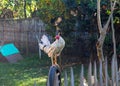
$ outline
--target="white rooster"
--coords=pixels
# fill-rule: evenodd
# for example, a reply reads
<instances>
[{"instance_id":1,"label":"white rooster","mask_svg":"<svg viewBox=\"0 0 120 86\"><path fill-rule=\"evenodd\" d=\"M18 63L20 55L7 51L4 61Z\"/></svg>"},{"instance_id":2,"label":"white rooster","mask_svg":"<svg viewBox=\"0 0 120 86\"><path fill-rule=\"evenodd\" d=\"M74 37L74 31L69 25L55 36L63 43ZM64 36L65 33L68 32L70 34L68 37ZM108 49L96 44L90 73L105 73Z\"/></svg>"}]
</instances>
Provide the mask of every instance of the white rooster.
<instances>
[{"instance_id":1,"label":"white rooster","mask_svg":"<svg viewBox=\"0 0 120 86\"><path fill-rule=\"evenodd\" d=\"M59 35L56 35L55 40L51 45L50 42L51 41L49 41L47 36L45 35L43 35L41 39L41 43L39 43L39 46L41 50L42 50L47 54L48 54L49 57L51 57L52 65L57 64L57 58L61 53L63 49L65 46L65 42L63 38Z\"/></svg>"}]
</instances>

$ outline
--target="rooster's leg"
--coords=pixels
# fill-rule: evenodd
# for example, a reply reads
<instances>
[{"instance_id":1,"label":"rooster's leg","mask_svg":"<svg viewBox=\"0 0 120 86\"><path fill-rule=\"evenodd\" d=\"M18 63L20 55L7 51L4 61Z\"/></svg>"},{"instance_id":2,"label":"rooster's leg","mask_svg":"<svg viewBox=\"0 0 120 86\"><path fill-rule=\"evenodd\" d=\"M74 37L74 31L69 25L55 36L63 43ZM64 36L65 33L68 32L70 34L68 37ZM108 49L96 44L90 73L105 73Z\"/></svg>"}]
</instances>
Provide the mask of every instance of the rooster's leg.
<instances>
[{"instance_id":1,"label":"rooster's leg","mask_svg":"<svg viewBox=\"0 0 120 86\"><path fill-rule=\"evenodd\" d=\"M54 65L55 65L59 68L60 68L58 64L57 63L57 54L54 58Z\"/></svg>"},{"instance_id":2,"label":"rooster's leg","mask_svg":"<svg viewBox=\"0 0 120 86\"><path fill-rule=\"evenodd\" d=\"M53 56L55 57L51 57L51 59L52 65L56 65L57 63L57 56Z\"/></svg>"},{"instance_id":3,"label":"rooster's leg","mask_svg":"<svg viewBox=\"0 0 120 86\"><path fill-rule=\"evenodd\" d=\"M57 56L55 56L54 59L54 64L57 64Z\"/></svg>"},{"instance_id":4,"label":"rooster's leg","mask_svg":"<svg viewBox=\"0 0 120 86\"><path fill-rule=\"evenodd\" d=\"M55 58L51 57L52 66L53 64L54 66L54 62L53 59Z\"/></svg>"}]
</instances>

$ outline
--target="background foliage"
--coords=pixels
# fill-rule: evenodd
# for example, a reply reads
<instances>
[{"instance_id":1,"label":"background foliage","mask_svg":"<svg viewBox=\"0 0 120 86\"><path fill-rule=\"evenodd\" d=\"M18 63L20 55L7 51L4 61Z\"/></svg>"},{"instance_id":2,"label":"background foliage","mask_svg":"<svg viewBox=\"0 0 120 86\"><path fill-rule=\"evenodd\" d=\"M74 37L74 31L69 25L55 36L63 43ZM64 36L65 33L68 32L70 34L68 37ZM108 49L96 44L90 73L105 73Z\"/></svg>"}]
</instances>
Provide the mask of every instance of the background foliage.
<instances>
[{"instance_id":1,"label":"background foliage","mask_svg":"<svg viewBox=\"0 0 120 86\"><path fill-rule=\"evenodd\" d=\"M46 29L50 35L54 36L55 34L55 28L51 22L51 20L56 18L59 16L60 16L64 19L63 20L59 25L59 26L62 30L62 33L66 41L66 49L70 47L74 47L75 44L81 45L79 44L83 39L81 39L81 36L92 35L87 37L89 37L89 40L85 40L86 50L83 52L89 52L89 50L91 54L91 51L95 45L97 39L98 33L96 15L96 6L97 0L21 0L0 0L0 18L12 18L16 19L27 18L32 18L37 17L39 18L47 24ZM117 43L119 46L119 39L120 39L118 35L120 24L120 5L118 0L114 13L114 20L116 32ZM108 0L101 0L101 6L102 8L102 5L106 5L107 6L104 12L102 9L101 10L102 23L104 24L107 19L107 18L110 13L110 1ZM111 38L110 40L109 38L111 34L111 29L109 29L108 32L109 35L106 38L105 43L106 51L108 51L109 47L108 49L109 44L112 48ZM72 11L78 15L75 16L71 15L71 11ZM91 48L90 49L86 46L88 46L91 45ZM8 15L12 15L8 17L5 17L8 16ZM94 50L93 53L95 52ZM5 14L6 16L4 16ZM87 42L89 41L89 43ZM94 44L92 45L90 44ZM112 49L111 47L110 49ZM89 56L88 54L87 56ZM8 12L10 13L7 13Z\"/></svg>"}]
</instances>

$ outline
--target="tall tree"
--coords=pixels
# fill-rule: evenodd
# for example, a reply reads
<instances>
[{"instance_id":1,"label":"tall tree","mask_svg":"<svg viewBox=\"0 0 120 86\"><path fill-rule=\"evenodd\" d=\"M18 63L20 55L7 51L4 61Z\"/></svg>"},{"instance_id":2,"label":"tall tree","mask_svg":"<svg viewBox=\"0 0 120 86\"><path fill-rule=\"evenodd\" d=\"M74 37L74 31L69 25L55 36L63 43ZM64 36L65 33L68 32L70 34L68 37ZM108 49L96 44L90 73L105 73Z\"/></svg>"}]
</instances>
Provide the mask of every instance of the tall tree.
<instances>
[{"instance_id":1,"label":"tall tree","mask_svg":"<svg viewBox=\"0 0 120 86\"><path fill-rule=\"evenodd\" d=\"M113 55L114 59L117 55L116 52L116 44L115 35L115 31L113 21L113 15L111 15L111 23L112 33L113 45L114 54ZM112 0L111 1L111 12L112 10Z\"/></svg>"},{"instance_id":2,"label":"tall tree","mask_svg":"<svg viewBox=\"0 0 120 86\"><path fill-rule=\"evenodd\" d=\"M103 27L101 23L100 9L100 4L101 0L98 0L97 5L97 16L98 26L99 32L99 36L98 40L96 44L97 51L97 55L100 62L100 60L104 61L103 47L103 45L106 35L108 27L110 23L110 22L113 12L115 6L116 0L115 0L113 5L112 6L111 10L111 14L110 14L108 19L105 25Z\"/></svg>"},{"instance_id":3,"label":"tall tree","mask_svg":"<svg viewBox=\"0 0 120 86\"><path fill-rule=\"evenodd\" d=\"M105 25L102 26L100 12L100 4L101 0L98 0L97 5L97 17L98 25L99 33L99 37L96 44L97 51L97 55L100 62L101 60L103 64L102 63L103 69L103 78L105 82L105 63L104 59L103 46L107 31L108 27L110 23L110 21L112 17L114 9L116 2L116 0L115 0L113 5L111 7L111 14L109 16L107 21ZM115 55L115 54L114 53L114 55ZM109 77L108 76L108 78L109 78Z\"/></svg>"}]
</instances>

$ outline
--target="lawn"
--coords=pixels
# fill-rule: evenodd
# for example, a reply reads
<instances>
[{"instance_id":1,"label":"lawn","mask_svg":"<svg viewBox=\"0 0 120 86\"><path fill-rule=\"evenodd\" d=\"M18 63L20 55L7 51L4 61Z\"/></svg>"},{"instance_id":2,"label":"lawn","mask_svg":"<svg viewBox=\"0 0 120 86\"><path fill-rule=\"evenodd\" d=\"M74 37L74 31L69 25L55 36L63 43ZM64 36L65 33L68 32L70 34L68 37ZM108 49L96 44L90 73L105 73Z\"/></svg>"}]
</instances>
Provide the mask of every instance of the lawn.
<instances>
[{"instance_id":1,"label":"lawn","mask_svg":"<svg viewBox=\"0 0 120 86\"><path fill-rule=\"evenodd\" d=\"M35 83L36 85L37 86L46 86L46 82L49 69L51 64L50 59L46 56L42 56L41 60L38 56L39 55L33 55L31 56L25 57L25 59L20 62L14 64L6 63L0 63L0 86L34 86ZM77 86L79 82L80 66L79 64L78 66L74 66L75 82L77 83L75 83L76 85L74 86ZM62 77L64 77L64 70L66 70L68 74L68 80L71 80L70 79L70 67L66 67L62 72ZM70 81L69 81L69 85L70 85ZM62 79L63 81L63 78Z\"/></svg>"},{"instance_id":2,"label":"lawn","mask_svg":"<svg viewBox=\"0 0 120 86\"><path fill-rule=\"evenodd\" d=\"M23 60L20 62L14 64L6 63L0 63L0 86L33 86L34 84L35 82L37 86L45 86L48 73L50 64L50 60L45 56L44 58L40 59L39 59L37 55L32 55L34 56L27 57Z\"/></svg>"}]
</instances>

